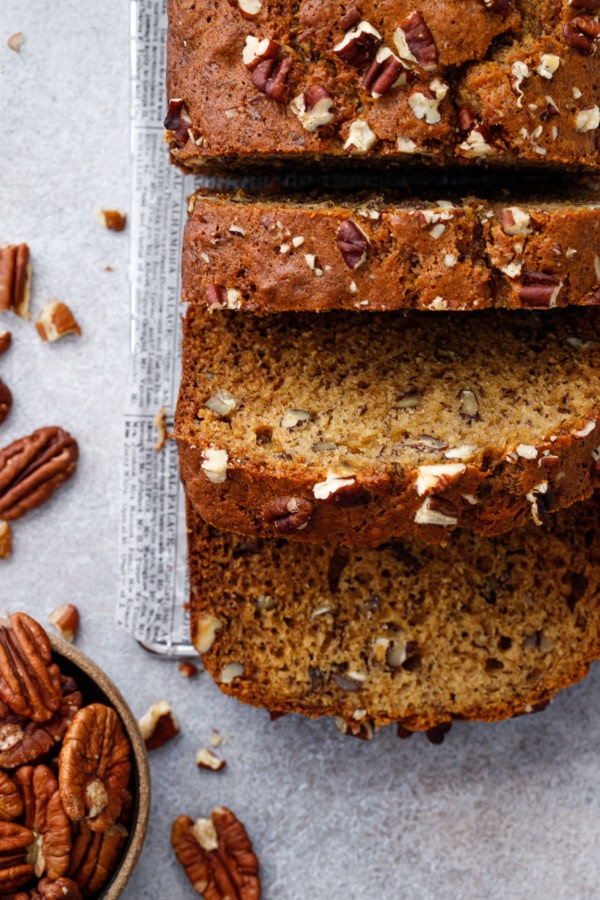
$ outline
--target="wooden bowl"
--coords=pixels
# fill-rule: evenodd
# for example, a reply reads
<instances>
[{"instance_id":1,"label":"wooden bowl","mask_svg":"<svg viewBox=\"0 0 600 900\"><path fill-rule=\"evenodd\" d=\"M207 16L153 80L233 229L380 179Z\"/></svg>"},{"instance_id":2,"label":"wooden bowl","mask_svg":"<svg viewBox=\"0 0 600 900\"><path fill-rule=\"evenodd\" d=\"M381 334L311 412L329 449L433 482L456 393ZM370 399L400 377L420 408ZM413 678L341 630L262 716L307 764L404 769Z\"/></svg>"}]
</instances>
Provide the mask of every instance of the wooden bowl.
<instances>
[{"instance_id":1,"label":"wooden bowl","mask_svg":"<svg viewBox=\"0 0 600 900\"><path fill-rule=\"evenodd\" d=\"M131 789L133 796L133 814L128 841L120 863L100 896L104 900L116 900L121 894L130 877L139 857L147 831L150 807L150 774L146 749L135 718L119 690L101 669L84 653L58 636L48 634L56 661L62 673L75 679L86 703L99 702L112 707L118 714L131 745L132 755Z\"/></svg>"}]
</instances>

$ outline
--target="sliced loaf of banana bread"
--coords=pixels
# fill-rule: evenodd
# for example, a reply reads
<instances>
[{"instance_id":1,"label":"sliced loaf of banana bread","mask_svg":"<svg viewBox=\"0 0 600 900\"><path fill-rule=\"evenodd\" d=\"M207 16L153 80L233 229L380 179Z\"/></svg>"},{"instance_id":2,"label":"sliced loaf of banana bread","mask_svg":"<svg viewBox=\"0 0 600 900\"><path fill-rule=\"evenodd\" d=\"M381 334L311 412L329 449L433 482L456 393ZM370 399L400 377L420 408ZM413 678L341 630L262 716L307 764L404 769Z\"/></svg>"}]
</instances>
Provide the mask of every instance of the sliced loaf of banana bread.
<instances>
[{"instance_id":1,"label":"sliced loaf of banana bread","mask_svg":"<svg viewBox=\"0 0 600 900\"><path fill-rule=\"evenodd\" d=\"M426 730L455 719L496 720L540 709L559 690L583 678L591 662L600 657L600 497L558 513L545 528L528 527L491 539L460 531L444 547L427 545L415 539L366 550L294 543L281 539L251 540L208 527L190 505L188 515L192 639L219 688L238 699L276 712L338 717L342 729L368 737L374 726L396 722L411 730Z\"/></svg>"},{"instance_id":2,"label":"sliced loaf of banana bread","mask_svg":"<svg viewBox=\"0 0 600 900\"><path fill-rule=\"evenodd\" d=\"M404 200L392 197L365 196L348 200L339 195L325 202L302 196L279 198L267 195L220 194L201 191L191 197L183 247L182 299L216 308L240 308L261 314L286 310L320 311L338 308L357 310L390 310L407 307L431 310L468 310L494 306L547 309L555 306L600 304L600 195L593 183L563 199L546 200L520 199L493 201L469 198L457 202Z\"/></svg>"},{"instance_id":3,"label":"sliced loaf of banana bread","mask_svg":"<svg viewBox=\"0 0 600 900\"><path fill-rule=\"evenodd\" d=\"M416 312L376 313L361 317L349 312L282 314L262 317L190 306L184 328L182 379L175 420L182 479L190 501L216 527L254 535L283 535L300 541L334 540L347 545L378 545L397 535L416 534L430 542L445 542L453 528L464 525L479 533L499 534L587 497L600 481L600 309L559 309L539 313L489 310L465 314Z\"/></svg>"}]
</instances>

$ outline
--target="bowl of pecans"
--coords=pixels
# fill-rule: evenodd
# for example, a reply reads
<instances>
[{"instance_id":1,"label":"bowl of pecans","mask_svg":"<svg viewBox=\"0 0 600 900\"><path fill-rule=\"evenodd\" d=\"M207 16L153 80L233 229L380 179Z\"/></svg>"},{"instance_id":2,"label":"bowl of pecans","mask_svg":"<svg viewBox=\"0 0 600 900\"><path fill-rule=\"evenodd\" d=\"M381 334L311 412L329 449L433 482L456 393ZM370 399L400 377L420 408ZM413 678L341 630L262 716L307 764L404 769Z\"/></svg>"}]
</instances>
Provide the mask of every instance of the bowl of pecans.
<instances>
[{"instance_id":1,"label":"bowl of pecans","mask_svg":"<svg viewBox=\"0 0 600 900\"><path fill-rule=\"evenodd\" d=\"M118 689L94 662L62 638L49 636L38 622L20 611L0 621L0 893L16 900L79 900L95 898L114 900L120 895L139 857L147 830L150 802L150 780L146 751L136 720Z\"/></svg>"}]
</instances>

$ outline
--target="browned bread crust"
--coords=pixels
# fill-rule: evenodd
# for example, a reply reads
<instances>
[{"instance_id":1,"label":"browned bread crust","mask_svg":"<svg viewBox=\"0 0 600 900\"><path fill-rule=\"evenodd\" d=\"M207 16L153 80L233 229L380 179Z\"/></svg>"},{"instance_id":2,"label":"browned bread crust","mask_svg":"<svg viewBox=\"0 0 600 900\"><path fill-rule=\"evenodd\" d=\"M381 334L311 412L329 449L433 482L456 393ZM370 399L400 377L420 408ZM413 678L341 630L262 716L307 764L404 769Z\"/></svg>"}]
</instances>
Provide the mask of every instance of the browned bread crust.
<instances>
[{"instance_id":1,"label":"browned bread crust","mask_svg":"<svg viewBox=\"0 0 600 900\"><path fill-rule=\"evenodd\" d=\"M252 540L212 529L188 506L191 637L219 688L241 701L282 713L298 712L308 716L337 716L342 729L369 736L375 726L397 722L411 730L426 730L455 719L497 720L543 708L558 690L580 680L600 653L600 519L597 498L557 514L545 528L526 527L493 540L458 531L445 548L430 546L417 540L390 543L376 550L348 550L330 545L295 544L284 540Z\"/></svg>"},{"instance_id":2,"label":"browned bread crust","mask_svg":"<svg viewBox=\"0 0 600 900\"><path fill-rule=\"evenodd\" d=\"M226 530L312 542L329 539L348 545L379 545L394 536L414 534L430 542L444 542L459 525L484 534L498 534L588 497L600 479L600 375L599 310L553 310L540 314L491 310L461 315L446 313L391 313L357 316L350 313L283 314L263 318L190 306L184 328L182 379L175 420L182 479L189 499L209 523Z\"/></svg>"},{"instance_id":3,"label":"browned bread crust","mask_svg":"<svg viewBox=\"0 0 600 900\"><path fill-rule=\"evenodd\" d=\"M405 201L369 196L354 200L332 199L249 197L239 194L213 194L200 191L191 198L183 246L182 300L214 307L232 306L260 314L293 310L320 311L338 308L365 311L398 309L404 307L434 310L466 310L497 307L546 309L555 306L600 304L600 195L593 184L565 201L515 200L492 202L469 198L458 203Z\"/></svg>"},{"instance_id":4,"label":"browned bread crust","mask_svg":"<svg viewBox=\"0 0 600 900\"><path fill-rule=\"evenodd\" d=\"M421 162L468 165L482 163L597 169L599 160L598 70L600 22L596 0L363 0L359 4L314 0L285 4L270 0L169 0L167 139L173 160L189 170L284 161L312 163L316 161Z\"/></svg>"}]
</instances>

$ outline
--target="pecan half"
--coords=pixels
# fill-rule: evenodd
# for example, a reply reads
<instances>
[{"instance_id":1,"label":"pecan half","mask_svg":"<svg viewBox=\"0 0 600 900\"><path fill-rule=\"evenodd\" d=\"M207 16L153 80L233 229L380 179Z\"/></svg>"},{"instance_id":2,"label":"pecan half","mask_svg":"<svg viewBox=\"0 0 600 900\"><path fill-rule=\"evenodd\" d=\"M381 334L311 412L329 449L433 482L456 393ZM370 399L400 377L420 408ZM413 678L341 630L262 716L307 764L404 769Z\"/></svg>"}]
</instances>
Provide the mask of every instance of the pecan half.
<instances>
[{"instance_id":1,"label":"pecan half","mask_svg":"<svg viewBox=\"0 0 600 900\"><path fill-rule=\"evenodd\" d=\"M0 822L0 894L15 890L24 885L34 874L33 866L27 860L28 850L34 839L32 831L24 825L12 822Z\"/></svg>"},{"instance_id":2,"label":"pecan half","mask_svg":"<svg viewBox=\"0 0 600 900\"><path fill-rule=\"evenodd\" d=\"M2 424L8 415L12 407L12 403L13 401L11 392L7 385L0 379L0 424Z\"/></svg>"},{"instance_id":3,"label":"pecan half","mask_svg":"<svg viewBox=\"0 0 600 900\"><path fill-rule=\"evenodd\" d=\"M0 770L0 820L5 821L10 821L20 816L23 810L23 804L20 792L15 784L9 776L4 772Z\"/></svg>"},{"instance_id":4,"label":"pecan half","mask_svg":"<svg viewBox=\"0 0 600 900\"><path fill-rule=\"evenodd\" d=\"M210 819L199 818L196 823L188 816L180 816L172 823L171 842L178 860L183 867L195 890L207 900L228 900L233 897L242 900L259 900L261 892L259 876L259 864L244 826L231 811L223 807L218 807L211 812Z\"/></svg>"},{"instance_id":5,"label":"pecan half","mask_svg":"<svg viewBox=\"0 0 600 900\"><path fill-rule=\"evenodd\" d=\"M0 451L0 518L7 520L15 520L45 502L58 487L71 477L75 470L78 457L78 446L76 441L60 427L50 426L35 431L30 435L18 439Z\"/></svg>"},{"instance_id":6,"label":"pecan half","mask_svg":"<svg viewBox=\"0 0 600 900\"><path fill-rule=\"evenodd\" d=\"M37 723L19 715L10 715L7 707L0 702L0 767L13 768L35 761L52 750L63 737L73 717L82 704L82 696L72 678L61 675L61 680L63 697L59 709L47 722Z\"/></svg>"},{"instance_id":7,"label":"pecan half","mask_svg":"<svg viewBox=\"0 0 600 900\"><path fill-rule=\"evenodd\" d=\"M597 42L600 37L600 18L588 15L578 15L563 26L563 34L569 46L582 55L588 56L593 55L596 51L598 46Z\"/></svg>"},{"instance_id":8,"label":"pecan half","mask_svg":"<svg viewBox=\"0 0 600 900\"><path fill-rule=\"evenodd\" d=\"M28 854L28 861L34 865L34 872L38 878L45 874L51 879L55 879L65 874L69 864L71 845L71 823L63 808L59 794L57 781L52 771L45 764L36 766L24 766L17 770L14 777L21 790L25 811L24 821L26 826L32 830L34 837L34 843Z\"/></svg>"},{"instance_id":9,"label":"pecan half","mask_svg":"<svg viewBox=\"0 0 600 900\"><path fill-rule=\"evenodd\" d=\"M61 705L62 696L59 667L52 661L51 647L47 635L38 623L24 613L16 613L11 616L10 625L0 626L0 699L17 715L25 716L36 722L47 722Z\"/></svg>"},{"instance_id":10,"label":"pecan half","mask_svg":"<svg viewBox=\"0 0 600 900\"><path fill-rule=\"evenodd\" d=\"M352 270L356 269L366 261L369 244L369 240L360 227L350 219L346 219L339 225L336 235L336 242L338 247L347 266Z\"/></svg>"},{"instance_id":11,"label":"pecan half","mask_svg":"<svg viewBox=\"0 0 600 900\"><path fill-rule=\"evenodd\" d=\"M79 710L75 715L65 735L59 758L59 786L61 799L66 812L73 821L86 820L93 831L107 831L115 822L120 814L131 770L130 746L117 713L111 708L99 703L94 703Z\"/></svg>"},{"instance_id":12,"label":"pecan half","mask_svg":"<svg viewBox=\"0 0 600 900\"><path fill-rule=\"evenodd\" d=\"M106 832L101 833L92 831L87 823L82 822L77 825L72 848L68 876L75 881L81 891L87 896L94 895L102 889L114 871L121 857L128 835L127 829L121 824L112 825Z\"/></svg>"},{"instance_id":13,"label":"pecan half","mask_svg":"<svg viewBox=\"0 0 600 900\"><path fill-rule=\"evenodd\" d=\"M313 504L306 499L293 497L282 497L271 501L264 510L263 517L265 522L274 526L275 530L282 534L293 534L303 529L307 526L313 511Z\"/></svg>"},{"instance_id":14,"label":"pecan half","mask_svg":"<svg viewBox=\"0 0 600 900\"><path fill-rule=\"evenodd\" d=\"M29 249L27 244L23 243L19 245L6 245L0 246L0 310L12 310L24 318L29 318L30 284L31 278L31 269L29 261Z\"/></svg>"}]
</instances>

